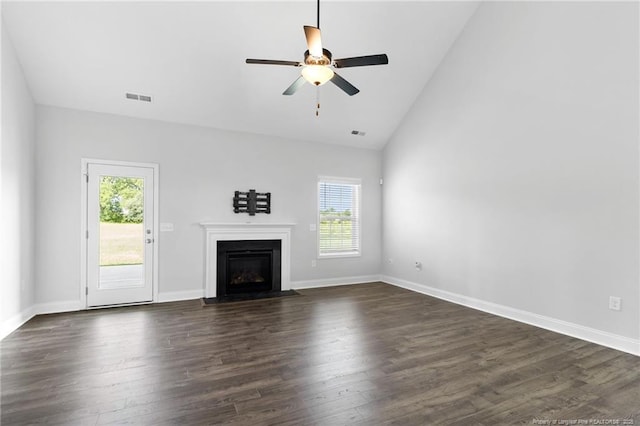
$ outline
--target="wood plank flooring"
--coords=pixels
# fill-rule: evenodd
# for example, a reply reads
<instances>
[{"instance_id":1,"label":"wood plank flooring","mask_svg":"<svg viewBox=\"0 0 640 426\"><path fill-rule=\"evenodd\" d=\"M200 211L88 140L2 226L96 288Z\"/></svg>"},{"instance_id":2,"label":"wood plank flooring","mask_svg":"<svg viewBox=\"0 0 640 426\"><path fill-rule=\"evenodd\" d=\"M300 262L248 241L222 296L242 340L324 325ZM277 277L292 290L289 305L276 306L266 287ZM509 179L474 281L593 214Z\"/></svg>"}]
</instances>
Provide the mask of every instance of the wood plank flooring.
<instances>
[{"instance_id":1,"label":"wood plank flooring","mask_svg":"<svg viewBox=\"0 0 640 426\"><path fill-rule=\"evenodd\" d=\"M640 358L600 346L435 299L381 283L299 291L301 296L202 306L200 300L38 316L1 342L1 425L46 424L83 425L126 424L170 425L211 424L248 425L445 425L550 424L555 421L616 421L620 424L640 424Z\"/></svg>"}]
</instances>

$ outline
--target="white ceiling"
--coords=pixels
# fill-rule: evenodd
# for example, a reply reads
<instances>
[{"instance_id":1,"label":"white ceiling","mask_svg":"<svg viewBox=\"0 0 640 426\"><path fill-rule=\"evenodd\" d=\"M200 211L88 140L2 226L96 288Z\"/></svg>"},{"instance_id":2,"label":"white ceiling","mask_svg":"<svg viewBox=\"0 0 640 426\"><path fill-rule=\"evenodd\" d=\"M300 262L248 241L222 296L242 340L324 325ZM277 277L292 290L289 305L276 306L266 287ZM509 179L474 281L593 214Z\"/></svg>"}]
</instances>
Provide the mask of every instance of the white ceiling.
<instances>
[{"instance_id":1,"label":"white ceiling","mask_svg":"<svg viewBox=\"0 0 640 426\"><path fill-rule=\"evenodd\" d=\"M339 74L361 90L351 98L331 83L317 88L307 84L291 97L280 94L299 76L300 68L244 64L246 58L275 59L302 61L306 45L302 25L316 25L316 1L272 2L2 2L4 24L14 45L36 103L290 138L379 149L387 142L478 5L474 2L322 1L320 20L324 47L332 51L335 58L388 53L389 65L342 69ZM148 94L154 98L152 104L127 100L124 92ZM315 116L317 89L321 103L320 116ZM352 129L366 132L366 136L351 136Z\"/></svg>"}]
</instances>

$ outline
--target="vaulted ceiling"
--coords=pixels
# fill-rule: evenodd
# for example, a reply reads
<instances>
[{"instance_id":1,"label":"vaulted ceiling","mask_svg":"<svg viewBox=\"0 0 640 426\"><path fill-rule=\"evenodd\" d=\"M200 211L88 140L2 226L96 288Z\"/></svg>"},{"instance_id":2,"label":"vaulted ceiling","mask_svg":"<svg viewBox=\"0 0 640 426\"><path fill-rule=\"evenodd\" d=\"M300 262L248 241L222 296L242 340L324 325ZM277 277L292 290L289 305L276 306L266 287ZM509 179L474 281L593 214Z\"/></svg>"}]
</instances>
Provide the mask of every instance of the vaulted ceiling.
<instances>
[{"instance_id":1,"label":"vaulted ceiling","mask_svg":"<svg viewBox=\"0 0 640 426\"><path fill-rule=\"evenodd\" d=\"M306 44L302 25L316 25L316 1L301 0L284 2L261 1L253 2L2 2L3 22L14 46L36 103L71 108L313 141L379 149L387 142L477 7L477 2L322 1L320 23L324 46L337 58L383 53L389 56L389 65L341 69L339 74L361 90L352 98L330 83L317 88L307 84L291 97L281 94L299 75L300 68L282 66L245 64L246 57L302 61ZM126 92L151 95L152 103L126 100ZM321 105L319 117L314 114L318 97ZM351 135L352 129L364 132L365 136Z\"/></svg>"}]
</instances>

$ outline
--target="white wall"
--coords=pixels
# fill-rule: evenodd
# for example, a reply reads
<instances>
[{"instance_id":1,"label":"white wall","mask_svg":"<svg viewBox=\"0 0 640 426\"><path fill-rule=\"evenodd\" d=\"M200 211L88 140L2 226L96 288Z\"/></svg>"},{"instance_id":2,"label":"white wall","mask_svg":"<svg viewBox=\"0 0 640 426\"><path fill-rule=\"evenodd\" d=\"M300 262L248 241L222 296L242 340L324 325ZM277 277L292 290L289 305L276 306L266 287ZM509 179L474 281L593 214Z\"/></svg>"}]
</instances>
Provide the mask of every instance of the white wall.
<instances>
[{"instance_id":1,"label":"white wall","mask_svg":"<svg viewBox=\"0 0 640 426\"><path fill-rule=\"evenodd\" d=\"M1 30L1 79L2 123L0 149L0 339L31 316L35 290L34 270L35 222L35 106L10 40L3 26Z\"/></svg>"},{"instance_id":2,"label":"white wall","mask_svg":"<svg viewBox=\"0 0 640 426\"><path fill-rule=\"evenodd\" d=\"M554 2L488 2L481 5L386 148L383 155L383 216L384 274L392 282L506 314L603 338L612 337L633 344L640 338L639 249L639 163L638 158L639 98L639 58L638 3ZM607 309L610 295L622 297L622 310L618 312ZM423 262L422 272L415 269L414 261Z\"/></svg>"},{"instance_id":3,"label":"white wall","mask_svg":"<svg viewBox=\"0 0 640 426\"><path fill-rule=\"evenodd\" d=\"M377 275L379 271L381 228L380 152L298 141L191 126L50 107L37 106L38 226L37 273L38 303L66 303L80 300L80 234L81 158L88 158L158 163L160 168L159 221L173 223L175 231L159 233L159 291L163 299L196 294L204 287L204 232L198 224L205 221L220 222L292 222L298 224L292 231L292 279L294 285L314 285L314 280ZM316 258L315 233L309 231L309 225L316 222L316 187L318 174L363 178L363 255L359 258L318 260L317 267L311 268L311 260ZM235 190L247 191L272 192L272 214L250 217L245 214L233 214L232 197Z\"/></svg>"}]
</instances>

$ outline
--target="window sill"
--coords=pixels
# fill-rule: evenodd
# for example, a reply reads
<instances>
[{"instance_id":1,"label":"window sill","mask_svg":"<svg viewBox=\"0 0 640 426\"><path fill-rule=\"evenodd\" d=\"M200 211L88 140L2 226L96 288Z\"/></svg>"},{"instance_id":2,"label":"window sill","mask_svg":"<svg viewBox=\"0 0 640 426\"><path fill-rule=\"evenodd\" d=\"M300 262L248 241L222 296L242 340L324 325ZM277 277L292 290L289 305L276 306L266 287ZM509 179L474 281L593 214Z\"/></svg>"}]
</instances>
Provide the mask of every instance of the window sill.
<instances>
[{"instance_id":1,"label":"window sill","mask_svg":"<svg viewBox=\"0 0 640 426\"><path fill-rule=\"evenodd\" d=\"M331 259L344 258L348 258L361 257L361 253L359 252L349 252L345 253L340 253L324 254L320 254L318 255L318 259Z\"/></svg>"}]
</instances>

